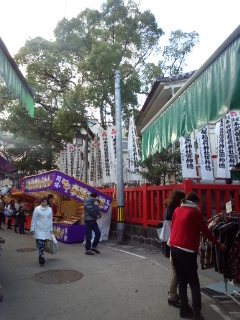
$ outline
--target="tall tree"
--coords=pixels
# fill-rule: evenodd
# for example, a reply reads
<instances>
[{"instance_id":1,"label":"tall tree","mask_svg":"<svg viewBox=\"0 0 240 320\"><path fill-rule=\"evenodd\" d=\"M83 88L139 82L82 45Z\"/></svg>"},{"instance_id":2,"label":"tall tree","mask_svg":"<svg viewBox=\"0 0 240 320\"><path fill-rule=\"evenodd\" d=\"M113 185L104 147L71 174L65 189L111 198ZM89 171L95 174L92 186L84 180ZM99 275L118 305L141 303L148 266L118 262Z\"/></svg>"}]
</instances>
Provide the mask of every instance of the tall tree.
<instances>
[{"instance_id":1,"label":"tall tree","mask_svg":"<svg viewBox=\"0 0 240 320\"><path fill-rule=\"evenodd\" d=\"M181 74L186 63L186 58L191 52L194 47L199 41L199 35L196 31L190 32L184 32L181 30L175 30L177 31L172 31L169 40L169 44L164 47L162 59L160 63L160 67L162 72L165 76L175 76Z\"/></svg>"},{"instance_id":2,"label":"tall tree","mask_svg":"<svg viewBox=\"0 0 240 320\"><path fill-rule=\"evenodd\" d=\"M121 72L121 81L123 112L123 117L128 118L130 114L138 105L137 95L141 90L140 73L147 59L158 47L159 39L163 33L162 29L158 28L154 15L148 11L141 12L135 2L130 0L125 6L123 0L108 0L103 5L101 11L87 9L74 18L69 21L63 20L59 23L55 31L56 40L59 46L66 52L71 51L80 75L81 80L86 89L86 97L90 106L98 110L101 126L106 127L108 121L114 121L115 116L114 99L114 71L119 68Z\"/></svg>"}]
</instances>

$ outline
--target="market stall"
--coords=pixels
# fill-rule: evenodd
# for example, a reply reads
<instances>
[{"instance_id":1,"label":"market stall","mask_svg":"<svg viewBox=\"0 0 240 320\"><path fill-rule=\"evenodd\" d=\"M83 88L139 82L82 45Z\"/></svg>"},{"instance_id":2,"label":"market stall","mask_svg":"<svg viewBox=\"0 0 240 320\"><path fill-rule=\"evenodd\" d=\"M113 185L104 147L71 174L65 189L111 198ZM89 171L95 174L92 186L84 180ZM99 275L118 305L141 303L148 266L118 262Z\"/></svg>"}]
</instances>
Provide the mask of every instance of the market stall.
<instances>
[{"instance_id":1,"label":"market stall","mask_svg":"<svg viewBox=\"0 0 240 320\"><path fill-rule=\"evenodd\" d=\"M23 182L24 193L34 196L41 197L46 196L49 194L54 194L54 200L53 204L55 208L53 217L54 221L54 232L58 240L65 243L83 242L85 233L85 227L83 219L83 203L90 193L95 192L98 196L99 206L102 213L107 213L111 206L112 198L96 189L58 170L54 170L52 171L46 172L36 175L24 177Z\"/></svg>"},{"instance_id":2,"label":"market stall","mask_svg":"<svg viewBox=\"0 0 240 320\"><path fill-rule=\"evenodd\" d=\"M25 229L30 229L31 223L32 214L35 207L38 201L38 198L35 196L25 193L22 191L15 191L11 192L11 200L12 198L15 202L16 203L20 198L24 208L25 214ZM13 219L12 224L16 223L15 222L15 219Z\"/></svg>"}]
</instances>

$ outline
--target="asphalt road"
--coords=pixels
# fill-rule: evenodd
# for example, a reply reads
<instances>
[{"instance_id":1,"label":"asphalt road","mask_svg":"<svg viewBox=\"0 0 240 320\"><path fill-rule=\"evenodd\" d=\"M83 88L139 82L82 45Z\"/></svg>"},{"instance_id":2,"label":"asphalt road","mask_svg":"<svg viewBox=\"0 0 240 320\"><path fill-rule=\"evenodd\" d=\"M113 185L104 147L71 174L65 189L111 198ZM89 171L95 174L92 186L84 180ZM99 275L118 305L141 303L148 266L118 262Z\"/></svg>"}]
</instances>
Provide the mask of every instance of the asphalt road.
<instances>
[{"instance_id":1,"label":"asphalt road","mask_svg":"<svg viewBox=\"0 0 240 320\"><path fill-rule=\"evenodd\" d=\"M56 255L46 254L46 263L43 268L38 265L37 253L34 240L30 234L20 235L11 230L0 230L0 236L4 237L6 241L0 256L0 283L3 287L4 297L0 305L0 320L7 320L127 320L173 320L180 319L178 309L167 304L167 296L170 268L168 259L161 254L160 249L147 245L132 243L120 246L114 241L109 241L99 246L101 254L86 257L82 244L60 244L60 248ZM203 295L203 314L207 320L231 320L230 316L225 313L226 309L207 296ZM221 276L212 270L200 271L200 281L203 286L222 280ZM230 310L236 310L231 305ZM42 283L47 281L56 283Z\"/></svg>"}]
</instances>

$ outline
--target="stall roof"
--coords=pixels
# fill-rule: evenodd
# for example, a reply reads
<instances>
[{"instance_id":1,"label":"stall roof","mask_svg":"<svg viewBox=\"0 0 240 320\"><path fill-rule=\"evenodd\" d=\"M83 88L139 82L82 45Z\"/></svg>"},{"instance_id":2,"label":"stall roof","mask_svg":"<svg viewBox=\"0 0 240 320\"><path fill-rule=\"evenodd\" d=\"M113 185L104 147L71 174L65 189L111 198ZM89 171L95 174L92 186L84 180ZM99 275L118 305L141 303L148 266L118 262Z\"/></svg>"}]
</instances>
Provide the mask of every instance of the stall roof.
<instances>
[{"instance_id":1,"label":"stall roof","mask_svg":"<svg viewBox=\"0 0 240 320\"><path fill-rule=\"evenodd\" d=\"M5 81L7 86L12 92L16 98L18 98L28 111L29 115L34 118L34 105L33 94L31 89L22 74L14 60L11 56L1 37L0 38L0 74Z\"/></svg>"},{"instance_id":2,"label":"stall roof","mask_svg":"<svg viewBox=\"0 0 240 320\"><path fill-rule=\"evenodd\" d=\"M212 121L216 121L220 119L230 110L240 110L240 25L235 30L202 66L181 88L151 120L142 130L142 154L143 160L163 148L167 147L182 136L185 137L195 130L200 129L208 123Z\"/></svg>"},{"instance_id":3,"label":"stall roof","mask_svg":"<svg viewBox=\"0 0 240 320\"><path fill-rule=\"evenodd\" d=\"M27 176L23 178L24 193L32 194L42 192L49 192L54 191L65 197L67 197L77 201L81 203L87 198L89 193L95 192L98 196L100 211L107 212L110 206L112 201L111 197L88 185L60 171L56 170L46 172L31 176Z\"/></svg>"}]
</instances>

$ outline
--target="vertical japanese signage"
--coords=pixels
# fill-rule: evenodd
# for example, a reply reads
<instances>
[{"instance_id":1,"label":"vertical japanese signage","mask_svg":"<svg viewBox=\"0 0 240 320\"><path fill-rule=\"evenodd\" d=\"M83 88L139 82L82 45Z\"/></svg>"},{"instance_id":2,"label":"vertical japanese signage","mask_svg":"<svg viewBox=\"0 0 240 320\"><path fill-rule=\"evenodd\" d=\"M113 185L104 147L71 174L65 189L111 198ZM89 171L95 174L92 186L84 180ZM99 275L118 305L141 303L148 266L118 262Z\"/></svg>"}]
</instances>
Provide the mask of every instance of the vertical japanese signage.
<instances>
[{"instance_id":1,"label":"vertical japanese signage","mask_svg":"<svg viewBox=\"0 0 240 320\"><path fill-rule=\"evenodd\" d=\"M102 159L103 180L103 184L106 184L111 183L111 179L110 164L110 157L109 152L108 139L107 130L102 130L100 134L100 144Z\"/></svg>"},{"instance_id":2,"label":"vertical japanese signage","mask_svg":"<svg viewBox=\"0 0 240 320\"><path fill-rule=\"evenodd\" d=\"M67 172L67 151L65 147L64 149L60 151L59 167L62 172Z\"/></svg>"},{"instance_id":3,"label":"vertical japanese signage","mask_svg":"<svg viewBox=\"0 0 240 320\"><path fill-rule=\"evenodd\" d=\"M94 186L96 186L96 181L97 173L96 175L97 163L97 137L95 137L94 140L91 141L90 148L90 159L89 176L89 183Z\"/></svg>"},{"instance_id":4,"label":"vertical japanese signage","mask_svg":"<svg viewBox=\"0 0 240 320\"><path fill-rule=\"evenodd\" d=\"M109 126L107 129L108 141L109 149L110 163L111 181L113 183L117 182L116 181L116 127L114 126Z\"/></svg>"},{"instance_id":5,"label":"vertical japanese signage","mask_svg":"<svg viewBox=\"0 0 240 320\"><path fill-rule=\"evenodd\" d=\"M131 181L138 181L142 179L142 178L139 172L139 163L140 159L138 149L137 143L136 130L135 126L134 119L132 116L129 121L128 141L128 156L129 160L128 165L128 179Z\"/></svg>"},{"instance_id":6,"label":"vertical japanese signage","mask_svg":"<svg viewBox=\"0 0 240 320\"><path fill-rule=\"evenodd\" d=\"M100 146L100 141L99 137L97 137L96 144L96 174L97 174L96 178L96 182L97 186L102 186L103 184L103 177L102 160L102 154Z\"/></svg>"},{"instance_id":7,"label":"vertical japanese signage","mask_svg":"<svg viewBox=\"0 0 240 320\"><path fill-rule=\"evenodd\" d=\"M179 139L180 145L181 162L182 170L182 174L183 178L195 178L197 177L196 166L195 152L194 145L194 133L192 133L188 138L184 138L182 137Z\"/></svg>"},{"instance_id":8,"label":"vertical japanese signage","mask_svg":"<svg viewBox=\"0 0 240 320\"><path fill-rule=\"evenodd\" d=\"M199 153L199 163L201 171L201 174L202 180L214 180L213 172L213 168L211 156L210 142L209 139L208 127L206 126L197 132L198 151Z\"/></svg>"},{"instance_id":9,"label":"vertical japanese signage","mask_svg":"<svg viewBox=\"0 0 240 320\"><path fill-rule=\"evenodd\" d=\"M239 163L240 161L240 112L238 111L231 111L231 116L233 132L234 143L236 156L236 162Z\"/></svg>"},{"instance_id":10,"label":"vertical japanese signage","mask_svg":"<svg viewBox=\"0 0 240 320\"><path fill-rule=\"evenodd\" d=\"M232 125L231 113L226 114L225 127L226 145L227 164L227 177L230 177L230 169L236 165L236 158L234 142L233 126Z\"/></svg>"},{"instance_id":11,"label":"vertical japanese signage","mask_svg":"<svg viewBox=\"0 0 240 320\"><path fill-rule=\"evenodd\" d=\"M68 162L67 169L67 174L70 174L68 175L73 176L73 170L74 162L75 146L72 144L67 144L67 164Z\"/></svg>"},{"instance_id":12,"label":"vertical japanese signage","mask_svg":"<svg viewBox=\"0 0 240 320\"><path fill-rule=\"evenodd\" d=\"M215 132L216 141L217 161L215 177L222 178L226 178L227 176L227 170L226 153L225 134L225 120L224 118L222 119L216 123Z\"/></svg>"}]
</instances>

